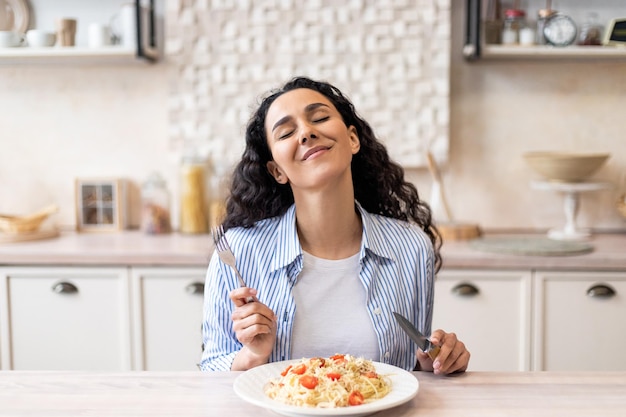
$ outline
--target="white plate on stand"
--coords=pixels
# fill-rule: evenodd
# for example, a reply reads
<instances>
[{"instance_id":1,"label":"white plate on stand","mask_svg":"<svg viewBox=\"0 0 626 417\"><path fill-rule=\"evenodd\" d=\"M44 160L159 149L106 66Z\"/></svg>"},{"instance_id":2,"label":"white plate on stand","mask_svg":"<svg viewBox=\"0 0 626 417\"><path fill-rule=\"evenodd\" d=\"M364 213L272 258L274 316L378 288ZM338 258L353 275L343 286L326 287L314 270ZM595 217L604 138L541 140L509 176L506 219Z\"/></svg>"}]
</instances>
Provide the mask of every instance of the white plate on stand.
<instances>
[{"instance_id":1,"label":"white plate on stand","mask_svg":"<svg viewBox=\"0 0 626 417\"><path fill-rule=\"evenodd\" d=\"M576 219L580 205L580 193L586 192L597 191L610 188L612 185L606 182L581 182L573 183L546 181L533 181L530 186L535 189L559 192L564 195L564 203L563 208L564 210L566 223L562 229L552 229L548 231L548 238L556 240L586 240L591 236L591 232L587 229L579 228L576 223Z\"/></svg>"}]
</instances>

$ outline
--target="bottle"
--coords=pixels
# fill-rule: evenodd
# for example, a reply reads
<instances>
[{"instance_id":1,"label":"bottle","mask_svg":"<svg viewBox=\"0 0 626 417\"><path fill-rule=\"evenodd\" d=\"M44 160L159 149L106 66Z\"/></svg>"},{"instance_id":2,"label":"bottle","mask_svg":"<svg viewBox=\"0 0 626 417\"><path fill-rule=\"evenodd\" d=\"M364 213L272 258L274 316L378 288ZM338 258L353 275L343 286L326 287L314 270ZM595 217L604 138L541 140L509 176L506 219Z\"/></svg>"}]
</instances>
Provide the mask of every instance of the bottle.
<instances>
[{"instance_id":1,"label":"bottle","mask_svg":"<svg viewBox=\"0 0 626 417\"><path fill-rule=\"evenodd\" d=\"M544 28L547 21L558 12L552 9L547 8L545 9L540 9L538 12L537 18L536 33L536 37L535 42L539 45L543 45L547 44L544 34Z\"/></svg>"},{"instance_id":2,"label":"bottle","mask_svg":"<svg viewBox=\"0 0 626 417\"><path fill-rule=\"evenodd\" d=\"M512 45L519 44L519 40L520 30L526 27L526 18L524 10L518 9L507 9L505 12L505 18L503 26L502 39L502 44L507 45Z\"/></svg>"},{"instance_id":3,"label":"bottle","mask_svg":"<svg viewBox=\"0 0 626 417\"><path fill-rule=\"evenodd\" d=\"M501 44L501 39L503 27L503 23L501 9L501 0L489 0L487 5L484 23L484 38L486 44Z\"/></svg>"},{"instance_id":4,"label":"bottle","mask_svg":"<svg viewBox=\"0 0 626 417\"><path fill-rule=\"evenodd\" d=\"M180 178L181 178L180 191L180 232L185 233L196 234L207 233L209 224L208 222L207 195L207 165L205 160L194 155L184 157L181 165Z\"/></svg>"},{"instance_id":5,"label":"bottle","mask_svg":"<svg viewBox=\"0 0 626 417\"><path fill-rule=\"evenodd\" d=\"M146 233L151 234L171 233L170 202L170 195L163 177L158 172L153 172L142 185L141 192L141 200L142 204L141 217L141 230Z\"/></svg>"}]
</instances>

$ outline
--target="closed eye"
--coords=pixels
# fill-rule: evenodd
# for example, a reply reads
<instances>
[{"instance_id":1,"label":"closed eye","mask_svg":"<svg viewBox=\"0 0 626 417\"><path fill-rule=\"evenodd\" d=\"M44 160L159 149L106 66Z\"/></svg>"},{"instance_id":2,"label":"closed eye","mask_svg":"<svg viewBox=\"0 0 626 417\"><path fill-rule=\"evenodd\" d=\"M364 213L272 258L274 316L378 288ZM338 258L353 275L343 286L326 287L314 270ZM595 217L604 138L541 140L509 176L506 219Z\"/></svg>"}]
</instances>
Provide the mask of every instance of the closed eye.
<instances>
[{"instance_id":1,"label":"closed eye","mask_svg":"<svg viewBox=\"0 0 626 417\"><path fill-rule=\"evenodd\" d=\"M290 131L284 134L279 136L278 138L279 140L288 138L289 137L294 133L294 130Z\"/></svg>"},{"instance_id":2,"label":"closed eye","mask_svg":"<svg viewBox=\"0 0 626 417\"><path fill-rule=\"evenodd\" d=\"M329 119L331 117L327 116L323 116L325 117L322 117L314 119L313 120L314 123L318 123L323 122Z\"/></svg>"}]
</instances>

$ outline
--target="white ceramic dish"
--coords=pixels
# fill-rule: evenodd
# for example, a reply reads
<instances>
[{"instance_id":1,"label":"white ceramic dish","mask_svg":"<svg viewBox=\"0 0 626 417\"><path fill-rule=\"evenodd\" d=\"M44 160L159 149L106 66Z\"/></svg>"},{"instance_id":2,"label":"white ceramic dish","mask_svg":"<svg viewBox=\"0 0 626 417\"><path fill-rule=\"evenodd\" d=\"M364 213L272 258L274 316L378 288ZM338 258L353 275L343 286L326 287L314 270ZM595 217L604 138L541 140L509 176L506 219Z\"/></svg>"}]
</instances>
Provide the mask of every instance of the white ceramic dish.
<instances>
[{"instance_id":1,"label":"white ceramic dish","mask_svg":"<svg viewBox=\"0 0 626 417\"><path fill-rule=\"evenodd\" d=\"M364 416L395 407L407 402L416 396L419 386L419 382L413 374L402 369L391 365L374 362L378 374L390 376L392 384L391 392L381 399L360 406L333 408L309 408L286 405L267 397L264 392L264 388L272 378L276 378L291 363L298 362L298 359L290 361L277 362L259 366L247 371L237 377L234 383L234 391L242 399L257 406L271 410L279 414L295 417L330 416Z\"/></svg>"},{"instance_id":2,"label":"white ceramic dish","mask_svg":"<svg viewBox=\"0 0 626 417\"><path fill-rule=\"evenodd\" d=\"M18 32L23 34L27 32L30 16L29 8L26 0L0 0L0 10L4 10L4 13L0 14L0 30L5 31L11 31Z\"/></svg>"}]
</instances>

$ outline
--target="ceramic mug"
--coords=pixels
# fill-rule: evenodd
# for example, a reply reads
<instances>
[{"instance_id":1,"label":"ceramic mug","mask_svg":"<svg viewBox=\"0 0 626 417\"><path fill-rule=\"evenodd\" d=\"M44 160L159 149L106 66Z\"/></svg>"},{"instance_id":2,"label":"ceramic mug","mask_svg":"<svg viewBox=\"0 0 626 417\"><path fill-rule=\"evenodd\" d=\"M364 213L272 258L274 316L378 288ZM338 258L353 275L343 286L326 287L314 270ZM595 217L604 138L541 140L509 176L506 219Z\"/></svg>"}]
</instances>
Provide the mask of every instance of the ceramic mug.
<instances>
[{"instance_id":1,"label":"ceramic mug","mask_svg":"<svg viewBox=\"0 0 626 417\"><path fill-rule=\"evenodd\" d=\"M50 47L54 45L56 41L56 33L43 30L29 30L26 34L26 39L30 47Z\"/></svg>"},{"instance_id":2,"label":"ceramic mug","mask_svg":"<svg viewBox=\"0 0 626 417\"><path fill-rule=\"evenodd\" d=\"M97 48L109 45L111 44L111 32L109 26L98 23L91 23L88 28L88 46L91 48Z\"/></svg>"},{"instance_id":3,"label":"ceramic mug","mask_svg":"<svg viewBox=\"0 0 626 417\"><path fill-rule=\"evenodd\" d=\"M20 33L11 31L0 31L0 47L17 47L21 45L24 41L24 35Z\"/></svg>"}]
</instances>

